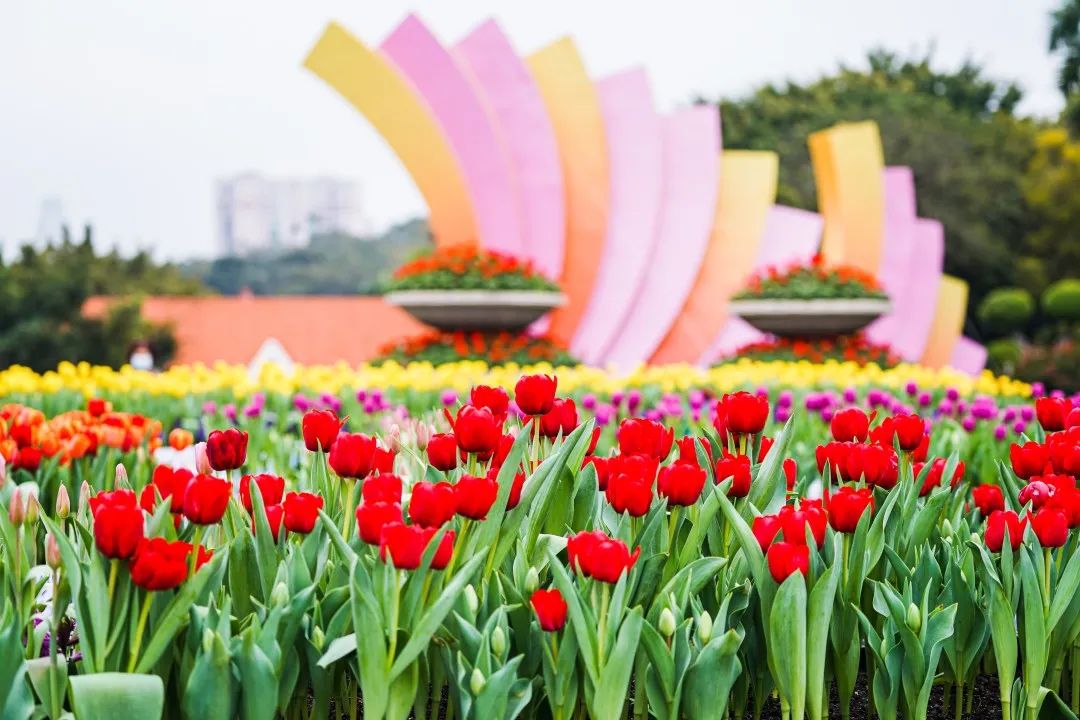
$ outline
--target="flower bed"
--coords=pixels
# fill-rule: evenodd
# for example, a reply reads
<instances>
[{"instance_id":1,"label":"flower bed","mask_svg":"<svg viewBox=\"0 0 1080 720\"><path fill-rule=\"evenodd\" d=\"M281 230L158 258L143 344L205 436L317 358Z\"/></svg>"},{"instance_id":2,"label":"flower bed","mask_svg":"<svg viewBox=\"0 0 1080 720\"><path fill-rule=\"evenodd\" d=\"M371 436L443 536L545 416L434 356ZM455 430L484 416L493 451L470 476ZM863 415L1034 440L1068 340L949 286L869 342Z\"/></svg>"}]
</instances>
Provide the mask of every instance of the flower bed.
<instances>
[{"instance_id":1,"label":"flower bed","mask_svg":"<svg viewBox=\"0 0 1080 720\"><path fill-rule=\"evenodd\" d=\"M497 333L463 332L447 333L433 332L395 342L382 349L381 356L373 362L378 365L391 360L402 365L414 362L438 365L463 361L486 361L527 365L545 362L553 365L568 366L578 364L565 348L546 337L535 337L521 333Z\"/></svg>"},{"instance_id":2,"label":"flower bed","mask_svg":"<svg viewBox=\"0 0 1080 720\"><path fill-rule=\"evenodd\" d=\"M471 246L458 246L446 248L439 248L399 267L386 288L387 292L413 290L524 290L557 291L558 286L535 269L531 261L518 259L512 256Z\"/></svg>"},{"instance_id":3,"label":"flower bed","mask_svg":"<svg viewBox=\"0 0 1080 720\"><path fill-rule=\"evenodd\" d=\"M567 389L562 376L514 374L510 391L482 385L409 413L375 389L342 396L253 396L244 409L200 405L195 439L176 431L117 448L118 470L101 466L105 445L56 465L51 483L40 483L44 464L1 485L0 675L13 716L105 717L122 709L133 717L200 718L358 716L377 718L436 717L446 702L456 717L624 717L628 700L640 717L693 718L757 715L775 690L784 718L821 717L830 692L848 709L857 676L872 672L874 712L881 718L927 718L933 682L946 682L958 716L976 682L997 686L1007 717L1068 716L1077 702L1080 557L1075 526L1080 525L1080 408L1057 396L1005 409L992 399L907 387L847 392L716 393L602 395ZM1010 411L1027 435L1009 446L995 436ZM77 417L108 417L107 406L95 398ZM19 448L28 441L15 422L4 428ZM11 406L9 417L29 417L33 411ZM190 408L188 398L158 402Z\"/></svg>"},{"instance_id":4,"label":"flower bed","mask_svg":"<svg viewBox=\"0 0 1080 720\"><path fill-rule=\"evenodd\" d=\"M746 288L734 296L733 300L800 300L823 299L886 299L887 296L873 276L856 268L848 266L826 266L821 255L816 255L809 264L795 263L781 269L773 266L754 276L748 282Z\"/></svg>"},{"instance_id":5,"label":"flower bed","mask_svg":"<svg viewBox=\"0 0 1080 720\"><path fill-rule=\"evenodd\" d=\"M889 345L872 343L861 334L818 339L780 338L752 343L742 346L734 353L735 357L767 362L776 361L808 361L814 363L820 363L830 360L841 362L854 362L861 366L872 364L882 368L894 367L900 363L900 359Z\"/></svg>"}]
</instances>

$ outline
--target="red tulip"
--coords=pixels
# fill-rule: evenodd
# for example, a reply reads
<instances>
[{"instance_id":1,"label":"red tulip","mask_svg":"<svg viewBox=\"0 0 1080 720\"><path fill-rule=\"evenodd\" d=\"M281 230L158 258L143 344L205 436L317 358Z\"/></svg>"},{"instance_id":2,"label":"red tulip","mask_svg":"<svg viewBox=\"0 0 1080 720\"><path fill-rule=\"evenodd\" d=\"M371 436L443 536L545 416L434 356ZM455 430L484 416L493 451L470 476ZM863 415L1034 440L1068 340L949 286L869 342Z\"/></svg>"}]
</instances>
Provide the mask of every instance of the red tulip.
<instances>
[{"instance_id":1,"label":"red tulip","mask_svg":"<svg viewBox=\"0 0 1080 720\"><path fill-rule=\"evenodd\" d=\"M310 451L326 452L333 444L345 422L345 418L341 420L333 410L310 410L302 418L302 433L306 448Z\"/></svg>"},{"instance_id":2,"label":"red tulip","mask_svg":"<svg viewBox=\"0 0 1080 720\"><path fill-rule=\"evenodd\" d=\"M206 450L207 458L212 469L220 471L227 471L241 468L246 460L248 437L248 433L232 428L225 430L213 430L206 439Z\"/></svg>"},{"instance_id":3,"label":"red tulip","mask_svg":"<svg viewBox=\"0 0 1080 720\"><path fill-rule=\"evenodd\" d=\"M502 424L488 407L477 407L470 405L465 405L459 409L453 426L455 438L460 449L466 453L489 456L494 452L500 441L502 432L501 428Z\"/></svg>"},{"instance_id":4,"label":"red tulip","mask_svg":"<svg viewBox=\"0 0 1080 720\"><path fill-rule=\"evenodd\" d=\"M493 467L501 467L507 458L516 438L508 433L504 433L501 437L495 451L492 456L490 466ZM463 457L463 460L467 460L467 457Z\"/></svg>"},{"instance_id":5,"label":"red tulip","mask_svg":"<svg viewBox=\"0 0 1080 720\"><path fill-rule=\"evenodd\" d=\"M781 530L781 522L779 516L775 515L763 515L755 516L752 523L751 529L763 552L766 552L773 541Z\"/></svg>"},{"instance_id":6,"label":"red tulip","mask_svg":"<svg viewBox=\"0 0 1080 720\"><path fill-rule=\"evenodd\" d=\"M738 392L731 394L727 394L719 401L717 411L718 415L723 414L728 432L736 435L761 433L768 419L769 411L768 398L745 392Z\"/></svg>"},{"instance_id":7,"label":"red tulip","mask_svg":"<svg viewBox=\"0 0 1080 720\"><path fill-rule=\"evenodd\" d=\"M376 438L359 433L346 433L342 432L337 437L330 449L328 460L330 466L340 478L362 479L372 473L377 445Z\"/></svg>"},{"instance_id":8,"label":"red tulip","mask_svg":"<svg viewBox=\"0 0 1080 720\"><path fill-rule=\"evenodd\" d=\"M175 513L181 513L183 509L183 502L187 486L195 476L192 472L184 468L178 468L174 469L160 464L155 469L152 476L151 483L144 487L140 496L140 506L149 513L153 513L156 503L155 489L162 499L170 501L170 512Z\"/></svg>"},{"instance_id":9,"label":"red tulip","mask_svg":"<svg viewBox=\"0 0 1080 720\"><path fill-rule=\"evenodd\" d=\"M603 492L607 486L609 478L609 467L610 469L609 459L596 456L588 456L583 459L582 469L589 463L593 466L597 474L598 489Z\"/></svg>"},{"instance_id":10,"label":"red tulip","mask_svg":"<svg viewBox=\"0 0 1080 720\"><path fill-rule=\"evenodd\" d=\"M515 402L523 414L534 416L543 415L551 411L554 403L557 386L557 377L538 374L534 375L522 376L517 382L515 388Z\"/></svg>"},{"instance_id":11,"label":"red tulip","mask_svg":"<svg viewBox=\"0 0 1080 720\"><path fill-rule=\"evenodd\" d=\"M1033 442L1027 442L1022 445L1014 444L1010 445L1010 458L1014 473L1022 479L1027 479L1037 475L1041 475L1050 461L1049 452L1046 446Z\"/></svg>"},{"instance_id":12,"label":"red tulip","mask_svg":"<svg viewBox=\"0 0 1080 720\"><path fill-rule=\"evenodd\" d=\"M436 534L437 530L433 528L425 528L414 525L405 525L400 522L394 522L386 525L383 529L380 544L380 556L385 562L388 555L396 569L415 569L419 568L425 550ZM447 530L443 535L431 563L431 568L437 570L444 569L449 562L452 553L455 534L453 530Z\"/></svg>"},{"instance_id":13,"label":"red tulip","mask_svg":"<svg viewBox=\"0 0 1080 720\"><path fill-rule=\"evenodd\" d=\"M1065 424L1066 428L1070 428L1080 427L1080 407L1075 407L1066 415Z\"/></svg>"},{"instance_id":14,"label":"red tulip","mask_svg":"<svg viewBox=\"0 0 1080 720\"><path fill-rule=\"evenodd\" d=\"M507 503L507 511L512 510L520 503L521 495L526 477L522 471L515 474L512 484ZM497 469L493 468L487 473L494 480L497 475Z\"/></svg>"},{"instance_id":15,"label":"red tulip","mask_svg":"<svg viewBox=\"0 0 1080 720\"><path fill-rule=\"evenodd\" d=\"M781 583L794 573L799 572L805 576L809 570L809 548L804 544L797 544L789 542L775 542L769 548L766 556L770 574L777 583Z\"/></svg>"},{"instance_id":16,"label":"red tulip","mask_svg":"<svg viewBox=\"0 0 1080 720\"><path fill-rule=\"evenodd\" d=\"M793 458L786 458L782 464L782 468L785 475L786 485L787 492L792 492L794 489L797 481L798 471L797 461Z\"/></svg>"},{"instance_id":17,"label":"red tulip","mask_svg":"<svg viewBox=\"0 0 1080 720\"><path fill-rule=\"evenodd\" d=\"M915 452L922 443L926 431L925 422L918 414L902 414L893 416L893 425L896 437L901 450L908 452Z\"/></svg>"},{"instance_id":18,"label":"red tulip","mask_svg":"<svg viewBox=\"0 0 1080 720\"><path fill-rule=\"evenodd\" d=\"M680 462L661 469L657 481L657 487L660 494L666 497L669 506L686 506L693 505L701 495L706 479L706 472L694 464Z\"/></svg>"},{"instance_id":19,"label":"red tulip","mask_svg":"<svg viewBox=\"0 0 1080 720\"><path fill-rule=\"evenodd\" d=\"M278 539L284 514L284 510L281 504L274 505L268 505L264 507L265 514L269 527L271 536ZM252 533L256 532L257 524L254 517L252 520Z\"/></svg>"},{"instance_id":20,"label":"red tulip","mask_svg":"<svg viewBox=\"0 0 1080 720\"><path fill-rule=\"evenodd\" d=\"M575 402L569 398L563 399L555 398L551 411L539 417L540 427L540 434L546 438L553 440L561 434L564 438L578 426L578 417Z\"/></svg>"},{"instance_id":21,"label":"red tulip","mask_svg":"<svg viewBox=\"0 0 1080 720\"><path fill-rule=\"evenodd\" d=\"M470 396L470 404L478 408L487 408L500 426L504 423L508 413L509 403L509 394L501 388L481 385L472 388Z\"/></svg>"},{"instance_id":22,"label":"red tulip","mask_svg":"<svg viewBox=\"0 0 1080 720\"><path fill-rule=\"evenodd\" d=\"M850 482L856 482L863 481L871 485L882 485L888 482L890 464L895 455L894 451L890 448L878 445L866 445L853 443L844 446L843 465L837 468L840 472L843 479Z\"/></svg>"},{"instance_id":23,"label":"red tulip","mask_svg":"<svg viewBox=\"0 0 1080 720\"><path fill-rule=\"evenodd\" d=\"M1046 507L1029 516L1032 528L1042 547L1046 548L1063 547L1067 541L1069 530L1068 518L1065 513L1057 509Z\"/></svg>"},{"instance_id":24,"label":"red tulip","mask_svg":"<svg viewBox=\"0 0 1080 720\"><path fill-rule=\"evenodd\" d=\"M362 498L364 503L384 502L400 504L402 499L402 481L400 477L390 474L381 474L369 477L363 481L361 488Z\"/></svg>"},{"instance_id":25,"label":"red tulip","mask_svg":"<svg viewBox=\"0 0 1080 720\"><path fill-rule=\"evenodd\" d=\"M492 477L479 477L465 474L461 477L453 487L455 508L458 515L475 520L480 520L484 519L497 498L498 490L498 484Z\"/></svg>"},{"instance_id":26,"label":"red tulip","mask_svg":"<svg viewBox=\"0 0 1080 720\"><path fill-rule=\"evenodd\" d=\"M567 551L571 568L579 571L585 576L594 578L609 583L616 583L623 571L629 571L640 555L640 548L636 548L632 554L623 542L609 537L600 531L582 531L568 538Z\"/></svg>"},{"instance_id":27,"label":"red tulip","mask_svg":"<svg viewBox=\"0 0 1080 720\"><path fill-rule=\"evenodd\" d=\"M980 512L984 517L988 517L992 512L1005 509L1005 502L1003 493L1001 488L995 485L987 484L981 484L972 489L973 501Z\"/></svg>"},{"instance_id":28,"label":"red tulip","mask_svg":"<svg viewBox=\"0 0 1080 720\"><path fill-rule=\"evenodd\" d=\"M641 517L647 513L652 502L653 497L652 478L638 475L619 473L610 476L605 492L608 501L617 513L627 512L633 517Z\"/></svg>"},{"instance_id":29,"label":"red tulip","mask_svg":"<svg viewBox=\"0 0 1080 720\"><path fill-rule=\"evenodd\" d=\"M1046 506L1057 509L1065 513L1068 518L1070 528L1074 528L1080 526L1080 492L1074 487L1066 487L1057 489Z\"/></svg>"},{"instance_id":30,"label":"red tulip","mask_svg":"<svg viewBox=\"0 0 1080 720\"><path fill-rule=\"evenodd\" d=\"M178 541L172 542L160 537L141 540L130 561L129 568L132 580L136 586L148 591L163 591L178 587L188 576L188 558L193 549L190 544Z\"/></svg>"},{"instance_id":31,"label":"red tulip","mask_svg":"<svg viewBox=\"0 0 1080 720\"><path fill-rule=\"evenodd\" d=\"M285 526L288 531L301 534L307 534L312 531L318 518L318 511L323 508L324 502L322 497L306 492L290 492L285 497L283 503Z\"/></svg>"},{"instance_id":32,"label":"red tulip","mask_svg":"<svg viewBox=\"0 0 1080 720\"><path fill-rule=\"evenodd\" d=\"M595 426L593 429L589 446L586 453L587 456L591 456L595 451L598 445L599 439L601 435L602 429L600 426Z\"/></svg>"},{"instance_id":33,"label":"red tulip","mask_svg":"<svg viewBox=\"0 0 1080 720\"><path fill-rule=\"evenodd\" d=\"M94 522L93 528L96 548L106 557L113 559L127 559L133 555L144 536L144 515L136 504L134 492L123 489L110 492L100 492L89 500Z\"/></svg>"},{"instance_id":34,"label":"red tulip","mask_svg":"<svg viewBox=\"0 0 1080 720\"><path fill-rule=\"evenodd\" d=\"M408 511L410 520L415 524L425 527L437 528L452 519L456 511L456 504L454 486L446 482L433 483L422 481L413 485Z\"/></svg>"},{"instance_id":35,"label":"red tulip","mask_svg":"<svg viewBox=\"0 0 1080 720\"><path fill-rule=\"evenodd\" d=\"M607 474L609 478L619 474L624 474L645 479L651 483L658 473L659 461L655 458L642 455L617 455L607 459Z\"/></svg>"},{"instance_id":36,"label":"red tulip","mask_svg":"<svg viewBox=\"0 0 1080 720\"><path fill-rule=\"evenodd\" d=\"M228 481L209 475L197 475L188 486L184 498L184 515L190 522L201 525L210 525L219 522L226 511L231 494L232 486Z\"/></svg>"},{"instance_id":37,"label":"red tulip","mask_svg":"<svg viewBox=\"0 0 1080 720\"><path fill-rule=\"evenodd\" d=\"M1036 415L1039 423L1046 432L1053 432L1064 430L1066 417L1071 409L1071 403L1064 398L1044 397L1036 400L1035 405Z\"/></svg>"},{"instance_id":38,"label":"red tulip","mask_svg":"<svg viewBox=\"0 0 1080 720\"><path fill-rule=\"evenodd\" d=\"M871 488L855 489L844 487L830 495L828 509L828 519L830 524L837 532L846 533L854 533L862 516L868 509L872 512L874 501Z\"/></svg>"},{"instance_id":39,"label":"red tulip","mask_svg":"<svg viewBox=\"0 0 1080 720\"><path fill-rule=\"evenodd\" d=\"M358 531L362 541L370 545L379 545L383 528L389 524L402 522L403 517L400 504L385 502L362 503L356 511L356 518L358 526Z\"/></svg>"},{"instance_id":40,"label":"red tulip","mask_svg":"<svg viewBox=\"0 0 1080 720\"><path fill-rule=\"evenodd\" d=\"M12 464L14 469L24 469L30 472L34 472L39 468L43 458L43 454L42 450L36 447L22 447L18 451Z\"/></svg>"},{"instance_id":41,"label":"red tulip","mask_svg":"<svg viewBox=\"0 0 1080 720\"><path fill-rule=\"evenodd\" d=\"M699 466L697 450L698 447L702 448L705 454L709 459L710 465L713 464L712 447L707 438L691 436L688 435L678 440L677 444L679 455L677 462Z\"/></svg>"},{"instance_id":42,"label":"red tulip","mask_svg":"<svg viewBox=\"0 0 1080 720\"><path fill-rule=\"evenodd\" d=\"M1037 510L1042 507L1050 500L1054 493L1054 488L1038 478L1032 478L1020 491L1018 495L1018 500L1022 506L1031 503L1033 509Z\"/></svg>"},{"instance_id":43,"label":"red tulip","mask_svg":"<svg viewBox=\"0 0 1080 720\"><path fill-rule=\"evenodd\" d=\"M774 443L774 439L766 436L761 436L757 459L757 463L763 463Z\"/></svg>"},{"instance_id":44,"label":"red tulip","mask_svg":"<svg viewBox=\"0 0 1080 720\"><path fill-rule=\"evenodd\" d=\"M933 489L941 485L943 476L948 461L944 458L936 458L931 462L929 470L924 478L924 482L920 490L920 496L925 496L931 493ZM965 462L959 461L954 470L953 475L950 481L950 487L954 488L959 484L963 477L965 472ZM922 470L922 466L917 464L912 468L916 477Z\"/></svg>"},{"instance_id":45,"label":"red tulip","mask_svg":"<svg viewBox=\"0 0 1080 720\"><path fill-rule=\"evenodd\" d=\"M1080 476L1080 443L1073 442L1067 438L1059 438L1053 435L1054 439L1049 438L1046 446L1050 463L1055 473Z\"/></svg>"},{"instance_id":46,"label":"red tulip","mask_svg":"<svg viewBox=\"0 0 1080 720\"><path fill-rule=\"evenodd\" d=\"M457 441L453 433L440 433L432 435L426 450L429 464L438 470L446 472L456 469L458 450Z\"/></svg>"},{"instance_id":47,"label":"red tulip","mask_svg":"<svg viewBox=\"0 0 1080 720\"><path fill-rule=\"evenodd\" d=\"M665 459L670 453L674 440L674 429L665 427L662 423L642 418L628 418L621 423L616 433L620 454L625 455L641 455L660 460Z\"/></svg>"},{"instance_id":48,"label":"red tulip","mask_svg":"<svg viewBox=\"0 0 1080 720\"><path fill-rule=\"evenodd\" d=\"M540 589L535 590L530 598L530 603L536 613L541 629L546 632L558 632L565 626L567 617L567 605L560 591L556 587L548 590Z\"/></svg>"},{"instance_id":49,"label":"red tulip","mask_svg":"<svg viewBox=\"0 0 1080 720\"><path fill-rule=\"evenodd\" d=\"M785 542L796 544L806 544L806 528L809 527L816 544L819 548L823 546L828 518L826 512L821 508L820 504L805 500L801 500L797 509L792 506L784 506L778 513L784 535Z\"/></svg>"},{"instance_id":50,"label":"red tulip","mask_svg":"<svg viewBox=\"0 0 1080 720\"><path fill-rule=\"evenodd\" d=\"M109 411L109 405L106 400L99 398L90 398L87 403L87 413L93 417L100 417Z\"/></svg>"},{"instance_id":51,"label":"red tulip","mask_svg":"<svg viewBox=\"0 0 1080 720\"><path fill-rule=\"evenodd\" d=\"M853 445L849 443L831 442L817 447L815 451L815 458L819 474L824 474L827 463L833 476L840 475L847 477L847 457Z\"/></svg>"},{"instance_id":52,"label":"red tulip","mask_svg":"<svg viewBox=\"0 0 1080 720\"><path fill-rule=\"evenodd\" d=\"M847 408L837 412L830 421L830 430L835 441L842 442L849 442L854 441L863 442L868 438L870 418L860 408Z\"/></svg>"},{"instance_id":53,"label":"red tulip","mask_svg":"<svg viewBox=\"0 0 1080 720\"><path fill-rule=\"evenodd\" d=\"M240 499L245 509L251 514L253 508L250 487L250 483L254 481L259 490L264 507L279 504L282 500L284 494L285 482L284 478L266 473L255 475L244 475L241 479L239 489Z\"/></svg>"},{"instance_id":54,"label":"red tulip","mask_svg":"<svg viewBox=\"0 0 1080 720\"><path fill-rule=\"evenodd\" d=\"M1027 520L1021 520L1015 512L998 510L991 513L987 520L984 540L988 549L993 552L1001 552L1006 532L1008 533L1012 550L1016 551L1021 545Z\"/></svg>"},{"instance_id":55,"label":"red tulip","mask_svg":"<svg viewBox=\"0 0 1080 720\"><path fill-rule=\"evenodd\" d=\"M746 497L749 493L751 485L751 464L749 458L741 455L737 456L726 455L717 462L715 469L715 479L718 484L731 477L732 483L727 493L728 497L735 498Z\"/></svg>"},{"instance_id":56,"label":"red tulip","mask_svg":"<svg viewBox=\"0 0 1080 720\"><path fill-rule=\"evenodd\" d=\"M376 445L375 449L372 454L372 465L371 472L377 474L383 473L392 474L394 471L394 465L396 453L393 449L385 449Z\"/></svg>"}]
</instances>

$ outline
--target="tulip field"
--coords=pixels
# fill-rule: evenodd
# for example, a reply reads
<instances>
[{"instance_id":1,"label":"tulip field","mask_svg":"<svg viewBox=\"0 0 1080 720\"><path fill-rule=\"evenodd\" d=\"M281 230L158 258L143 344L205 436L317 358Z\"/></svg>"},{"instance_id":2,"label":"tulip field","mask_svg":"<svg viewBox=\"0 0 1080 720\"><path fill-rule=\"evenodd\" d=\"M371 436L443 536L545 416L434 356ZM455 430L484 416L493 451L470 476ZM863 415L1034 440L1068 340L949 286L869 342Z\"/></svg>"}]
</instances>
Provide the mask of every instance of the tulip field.
<instances>
[{"instance_id":1,"label":"tulip field","mask_svg":"<svg viewBox=\"0 0 1080 720\"><path fill-rule=\"evenodd\" d=\"M41 376L19 367L0 372L0 718L346 719L391 720L779 718L962 718L998 713L1006 720L1077 718L1080 689L1080 399L988 374L977 378L903 365L887 370L834 363L742 362L710 369L656 366L620 378L596 369L459 364L246 370L227 366L175 368L160 374L69 365Z\"/></svg>"}]
</instances>

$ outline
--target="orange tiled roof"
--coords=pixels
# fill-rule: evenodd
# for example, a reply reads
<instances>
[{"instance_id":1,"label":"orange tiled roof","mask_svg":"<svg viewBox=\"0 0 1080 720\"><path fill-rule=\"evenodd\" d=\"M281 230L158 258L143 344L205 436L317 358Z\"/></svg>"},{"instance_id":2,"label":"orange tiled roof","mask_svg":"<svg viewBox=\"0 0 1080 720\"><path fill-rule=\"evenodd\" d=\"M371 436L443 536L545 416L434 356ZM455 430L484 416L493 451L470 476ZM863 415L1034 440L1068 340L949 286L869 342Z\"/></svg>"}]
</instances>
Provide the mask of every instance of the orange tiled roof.
<instances>
[{"instance_id":1,"label":"orange tiled roof","mask_svg":"<svg viewBox=\"0 0 1080 720\"><path fill-rule=\"evenodd\" d=\"M294 361L304 364L324 364L339 361L355 364L371 359L386 342L424 331L425 327L403 311L388 305L379 297L345 296L165 296L144 298L141 315L148 321L172 325L178 345L174 363L226 361L232 363L248 363L267 339L276 338ZM93 297L86 302L82 311L90 317L103 315L113 298Z\"/></svg>"}]
</instances>

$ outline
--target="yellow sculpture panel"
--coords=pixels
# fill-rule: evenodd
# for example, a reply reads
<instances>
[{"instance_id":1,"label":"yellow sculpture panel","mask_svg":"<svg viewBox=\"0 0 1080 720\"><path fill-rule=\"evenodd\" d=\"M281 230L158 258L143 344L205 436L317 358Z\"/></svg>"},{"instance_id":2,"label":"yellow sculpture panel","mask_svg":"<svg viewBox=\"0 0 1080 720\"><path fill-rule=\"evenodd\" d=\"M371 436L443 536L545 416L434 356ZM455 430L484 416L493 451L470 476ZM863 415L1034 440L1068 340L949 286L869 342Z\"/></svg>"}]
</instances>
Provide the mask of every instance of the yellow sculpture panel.
<instances>
[{"instance_id":1,"label":"yellow sculpture panel","mask_svg":"<svg viewBox=\"0 0 1080 720\"><path fill-rule=\"evenodd\" d=\"M930 368L941 368L949 364L954 348L962 334L968 299L968 285L965 281L943 274L939 287L935 314L921 362Z\"/></svg>"}]
</instances>

